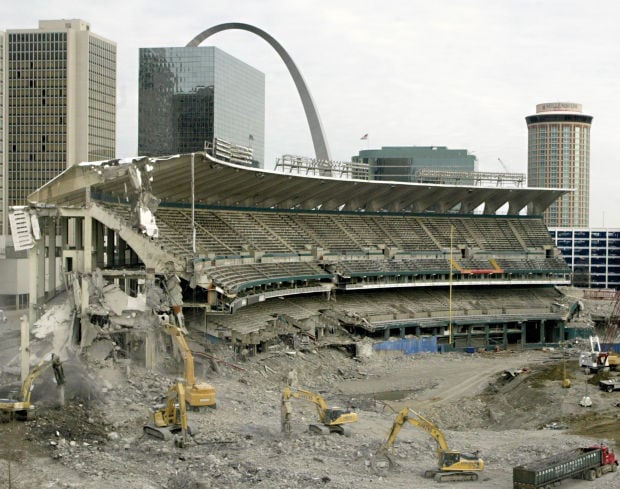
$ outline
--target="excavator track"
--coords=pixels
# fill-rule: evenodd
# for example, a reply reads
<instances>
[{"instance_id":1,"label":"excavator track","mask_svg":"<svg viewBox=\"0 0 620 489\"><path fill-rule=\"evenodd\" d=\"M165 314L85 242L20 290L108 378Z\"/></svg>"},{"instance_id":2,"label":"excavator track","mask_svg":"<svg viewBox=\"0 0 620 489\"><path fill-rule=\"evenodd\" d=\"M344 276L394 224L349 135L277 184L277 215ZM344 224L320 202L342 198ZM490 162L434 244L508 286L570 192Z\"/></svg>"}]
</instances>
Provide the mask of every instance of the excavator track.
<instances>
[{"instance_id":1,"label":"excavator track","mask_svg":"<svg viewBox=\"0 0 620 489\"><path fill-rule=\"evenodd\" d=\"M440 483L447 482L472 481L478 480L478 473L474 472L445 472L432 470L428 470L424 474L425 478L431 478Z\"/></svg>"},{"instance_id":2,"label":"excavator track","mask_svg":"<svg viewBox=\"0 0 620 489\"><path fill-rule=\"evenodd\" d=\"M331 430L327 426L316 424L310 424L309 427L309 432L322 435L330 434Z\"/></svg>"},{"instance_id":3,"label":"excavator track","mask_svg":"<svg viewBox=\"0 0 620 489\"><path fill-rule=\"evenodd\" d=\"M168 428L162 428L152 425L143 425L143 431L150 436L166 441L172 439L172 434Z\"/></svg>"}]
</instances>

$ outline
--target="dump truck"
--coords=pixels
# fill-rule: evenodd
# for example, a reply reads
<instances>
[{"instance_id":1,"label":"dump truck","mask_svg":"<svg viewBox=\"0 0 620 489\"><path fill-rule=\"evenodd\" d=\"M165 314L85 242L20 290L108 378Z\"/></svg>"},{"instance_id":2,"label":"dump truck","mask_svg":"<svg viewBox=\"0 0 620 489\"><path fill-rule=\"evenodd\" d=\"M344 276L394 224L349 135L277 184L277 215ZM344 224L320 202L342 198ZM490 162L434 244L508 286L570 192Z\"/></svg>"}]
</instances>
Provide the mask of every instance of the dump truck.
<instances>
[{"instance_id":1,"label":"dump truck","mask_svg":"<svg viewBox=\"0 0 620 489\"><path fill-rule=\"evenodd\" d=\"M547 489L559 484L564 480L571 478L593 480L608 472L617 472L618 462L612 449L605 445L593 445L588 447L583 447L562 452L555 455L513 468L513 489Z\"/></svg>"}]
</instances>

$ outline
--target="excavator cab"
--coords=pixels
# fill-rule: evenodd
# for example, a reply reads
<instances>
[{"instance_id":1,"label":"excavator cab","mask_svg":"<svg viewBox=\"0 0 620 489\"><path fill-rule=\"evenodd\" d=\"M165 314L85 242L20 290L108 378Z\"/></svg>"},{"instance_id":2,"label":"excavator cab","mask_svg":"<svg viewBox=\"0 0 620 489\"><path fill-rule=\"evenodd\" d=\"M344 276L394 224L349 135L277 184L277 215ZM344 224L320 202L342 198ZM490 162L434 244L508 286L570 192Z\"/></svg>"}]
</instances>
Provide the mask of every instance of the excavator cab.
<instances>
[{"instance_id":1,"label":"excavator cab","mask_svg":"<svg viewBox=\"0 0 620 489\"><path fill-rule=\"evenodd\" d=\"M324 417L323 421L325 425L340 425L345 423L349 423L357 421L357 413L341 408L335 407L330 408L326 408Z\"/></svg>"},{"instance_id":2,"label":"excavator cab","mask_svg":"<svg viewBox=\"0 0 620 489\"><path fill-rule=\"evenodd\" d=\"M479 457L479 453L464 453L456 451L442 451L439 458L439 469L443 471L481 471L484 467L484 462Z\"/></svg>"}]
</instances>

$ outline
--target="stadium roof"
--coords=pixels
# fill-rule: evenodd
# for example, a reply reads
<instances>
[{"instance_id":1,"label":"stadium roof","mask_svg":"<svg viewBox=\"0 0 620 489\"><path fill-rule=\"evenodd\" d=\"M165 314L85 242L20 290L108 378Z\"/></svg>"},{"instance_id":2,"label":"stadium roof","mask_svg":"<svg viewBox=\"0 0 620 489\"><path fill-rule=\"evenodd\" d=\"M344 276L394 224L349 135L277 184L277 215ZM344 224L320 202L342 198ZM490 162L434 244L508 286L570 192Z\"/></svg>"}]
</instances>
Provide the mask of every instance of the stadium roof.
<instances>
[{"instance_id":1,"label":"stadium roof","mask_svg":"<svg viewBox=\"0 0 620 489\"><path fill-rule=\"evenodd\" d=\"M87 199L87 194L125 202L131 201L143 191L149 191L164 204L192 204L192 197L196 205L312 210L316 209L327 210L418 212L447 212L459 205L462 213L469 213L484 204L483 214L492 214L508 203L508 214L517 214L527 205L530 214L539 215L559 197L570 190L560 189L489 187L464 185L429 184L343 179L326 176L304 176L252 168L221 161L204 152L164 157L138 157L130 159L88 162L72 166L30 195L28 199L31 204L67 206L82 206Z\"/></svg>"}]
</instances>

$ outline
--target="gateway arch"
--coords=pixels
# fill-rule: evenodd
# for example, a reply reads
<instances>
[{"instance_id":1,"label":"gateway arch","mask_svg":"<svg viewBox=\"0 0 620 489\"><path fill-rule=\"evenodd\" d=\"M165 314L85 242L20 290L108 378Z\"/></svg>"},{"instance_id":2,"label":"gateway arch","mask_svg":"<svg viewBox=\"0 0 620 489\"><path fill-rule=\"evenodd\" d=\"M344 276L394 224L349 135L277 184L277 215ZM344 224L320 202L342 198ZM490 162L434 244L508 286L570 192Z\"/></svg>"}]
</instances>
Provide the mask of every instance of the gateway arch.
<instances>
[{"instance_id":1,"label":"gateway arch","mask_svg":"<svg viewBox=\"0 0 620 489\"><path fill-rule=\"evenodd\" d=\"M224 23L212 27L204 31L192 39L187 45L187 47L197 47L205 40L212 35L225 30L232 30L234 29L247 31L257 35L269 43L279 55L284 62L294 82L302 102L312 138L315 154L317 160L329 161L331 159L320 119L317 111L307 86L299 70L291 57L278 41L264 31L252 25L243 23Z\"/></svg>"}]
</instances>

